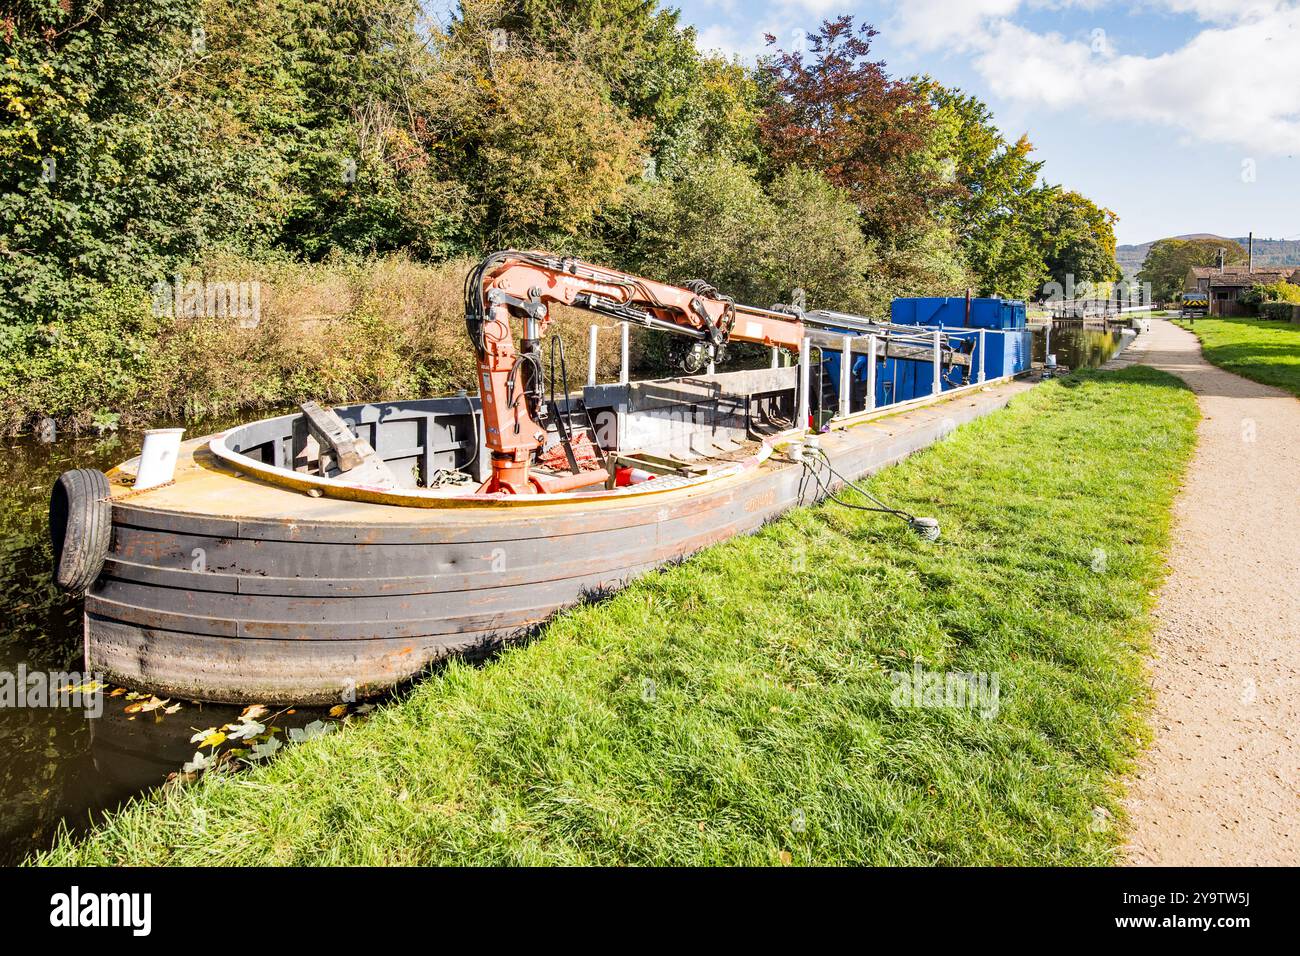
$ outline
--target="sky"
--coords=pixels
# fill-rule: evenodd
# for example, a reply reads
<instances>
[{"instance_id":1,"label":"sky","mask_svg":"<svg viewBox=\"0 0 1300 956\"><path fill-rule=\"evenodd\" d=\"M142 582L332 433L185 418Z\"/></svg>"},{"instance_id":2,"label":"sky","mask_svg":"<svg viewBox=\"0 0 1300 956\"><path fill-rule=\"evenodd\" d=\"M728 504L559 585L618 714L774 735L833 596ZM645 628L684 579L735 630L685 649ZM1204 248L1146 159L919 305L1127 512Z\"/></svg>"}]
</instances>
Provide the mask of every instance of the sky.
<instances>
[{"instance_id":1,"label":"sky","mask_svg":"<svg viewBox=\"0 0 1300 956\"><path fill-rule=\"evenodd\" d=\"M897 78L924 73L985 100L1009 140L1025 132L1036 147L1045 180L1080 192L1118 214L1117 235L1122 245L1200 231L1233 237L1254 231L1257 238L1300 239L1300 0L1146 0L1132 4L1099 0L911 0L907 2L863 2L859 0L674 0L685 22L697 27L700 47L752 60L765 49L764 33L773 33L781 47L792 49L824 19L848 13L880 30L872 51Z\"/></svg>"}]
</instances>

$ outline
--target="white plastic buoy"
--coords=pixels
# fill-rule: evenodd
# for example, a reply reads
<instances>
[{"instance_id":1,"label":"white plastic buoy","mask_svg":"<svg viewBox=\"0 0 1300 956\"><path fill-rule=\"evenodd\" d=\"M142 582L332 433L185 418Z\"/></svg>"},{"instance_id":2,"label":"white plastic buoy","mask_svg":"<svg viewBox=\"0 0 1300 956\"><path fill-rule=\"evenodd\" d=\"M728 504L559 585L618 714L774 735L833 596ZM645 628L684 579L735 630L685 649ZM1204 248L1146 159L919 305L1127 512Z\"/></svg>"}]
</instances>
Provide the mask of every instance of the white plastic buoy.
<instances>
[{"instance_id":1,"label":"white plastic buoy","mask_svg":"<svg viewBox=\"0 0 1300 956\"><path fill-rule=\"evenodd\" d=\"M146 429L134 489L139 490L158 486L172 481L184 430L183 428Z\"/></svg>"}]
</instances>

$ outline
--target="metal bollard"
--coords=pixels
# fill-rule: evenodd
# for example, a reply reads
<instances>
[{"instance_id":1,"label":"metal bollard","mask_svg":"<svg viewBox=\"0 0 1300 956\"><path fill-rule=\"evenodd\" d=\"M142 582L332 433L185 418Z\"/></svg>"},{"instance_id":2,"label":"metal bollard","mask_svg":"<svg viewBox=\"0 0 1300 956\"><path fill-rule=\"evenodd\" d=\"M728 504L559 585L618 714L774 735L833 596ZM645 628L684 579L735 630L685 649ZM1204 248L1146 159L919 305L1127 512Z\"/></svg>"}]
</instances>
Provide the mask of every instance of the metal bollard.
<instances>
[{"instance_id":1,"label":"metal bollard","mask_svg":"<svg viewBox=\"0 0 1300 956\"><path fill-rule=\"evenodd\" d=\"M867 397L866 410L872 410L876 408L877 346L877 337L874 333L868 336L868 358Z\"/></svg>"},{"instance_id":2,"label":"metal bollard","mask_svg":"<svg viewBox=\"0 0 1300 956\"><path fill-rule=\"evenodd\" d=\"M937 395L941 393L942 389L941 366L941 338L942 334L941 330L936 329L933 334L933 385L932 394Z\"/></svg>"},{"instance_id":3,"label":"metal bollard","mask_svg":"<svg viewBox=\"0 0 1300 956\"><path fill-rule=\"evenodd\" d=\"M629 381L629 343L630 327L625 323L620 323L620 330L621 337L620 344L620 354L621 358L620 367L620 376L619 380L620 384L627 384Z\"/></svg>"},{"instance_id":4,"label":"metal bollard","mask_svg":"<svg viewBox=\"0 0 1300 956\"><path fill-rule=\"evenodd\" d=\"M847 417L851 412L851 380L853 359L852 346L852 336L845 335L842 339L842 353L840 367L839 396L839 417Z\"/></svg>"}]
</instances>

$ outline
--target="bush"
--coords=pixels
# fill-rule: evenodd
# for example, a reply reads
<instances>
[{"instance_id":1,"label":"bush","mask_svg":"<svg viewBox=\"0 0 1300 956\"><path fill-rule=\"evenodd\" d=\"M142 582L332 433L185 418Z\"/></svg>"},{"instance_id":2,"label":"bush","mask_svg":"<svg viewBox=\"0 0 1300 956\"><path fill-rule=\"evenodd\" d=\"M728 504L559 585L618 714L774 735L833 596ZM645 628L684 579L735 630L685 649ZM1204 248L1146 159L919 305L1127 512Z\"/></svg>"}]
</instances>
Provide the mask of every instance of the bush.
<instances>
[{"instance_id":1,"label":"bush","mask_svg":"<svg viewBox=\"0 0 1300 956\"><path fill-rule=\"evenodd\" d=\"M1267 303L1287 303L1300 304L1300 286L1287 282L1277 282L1269 284L1258 284L1242 291L1238 296L1238 300L1241 304L1249 306L1261 306Z\"/></svg>"},{"instance_id":2,"label":"bush","mask_svg":"<svg viewBox=\"0 0 1300 956\"><path fill-rule=\"evenodd\" d=\"M210 314L195 317L160 315L147 294L124 285L98 289L76 322L53 322L43 326L0 328L0 350L17 358L0 365L0 432L16 432L37 415L52 415L74 430L88 426L98 412L117 412L123 425L131 428L157 418L201 421L218 416L260 413L312 399L332 404L436 395L475 385L474 357L463 327L462 286L471 261L462 259L427 267L401 258L351 260L326 264L306 264L276 260L256 262L229 255L215 257L181 275L180 284L260 282L260 319L246 328L235 317ZM552 329L566 343L572 388L585 382L589 314L557 309ZM609 322L599 339L598 377L605 382L618 375L618 336Z\"/></svg>"},{"instance_id":3,"label":"bush","mask_svg":"<svg viewBox=\"0 0 1300 956\"><path fill-rule=\"evenodd\" d=\"M117 283L111 286L79 287L84 296L82 310L73 318L58 318L43 324L30 323L0 326L0 351L7 359L0 363L0 432L12 432L36 415L47 415L76 424L87 424L97 411L129 409L157 374L155 344L161 325L152 313L148 297L135 287Z\"/></svg>"},{"instance_id":4,"label":"bush","mask_svg":"<svg viewBox=\"0 0 1300 956\"><path fill-rule=\"evenodd\" d=\"M1286 321L1291 321L1296 314L1300 307L1290 302L1265 302L1259 306L1260 317L1264 319Z\"/></svg>"},{"instance_id":5,"label":"bush","mask_svg":"<svg viewBox=\"0 0 1300 956\"><path fill-rule=\"evenodd\" d=\"M678 179L657 182L645 188L637 199L634 219L641 229L633 244L630 267L658 279L679 283L701 277L744 303L761 306L790 301L796 288L804 291L807 307L858 308L866 305L865 275L872 265L852 202L816 172L792 168L783 172L766 193L749 168L728 160L706 161Z\"/></svg>"}]
</instances>

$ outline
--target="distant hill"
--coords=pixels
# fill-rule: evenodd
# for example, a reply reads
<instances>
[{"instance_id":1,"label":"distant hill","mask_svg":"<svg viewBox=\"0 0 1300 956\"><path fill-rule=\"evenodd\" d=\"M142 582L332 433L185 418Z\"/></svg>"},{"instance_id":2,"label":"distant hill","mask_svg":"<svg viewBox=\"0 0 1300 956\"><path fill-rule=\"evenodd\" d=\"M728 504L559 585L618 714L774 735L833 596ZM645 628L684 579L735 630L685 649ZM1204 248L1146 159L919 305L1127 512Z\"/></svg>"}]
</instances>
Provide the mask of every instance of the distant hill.
<instances>
[{"instance_id":1,"label":"distant hill","mask_svg":"<svg viewBox=\"0 0 1300 956\"><path fill-rule=\"evenodd\" d=\"M1263 239L1257 237L1254 242L1254 262L1256 266L1300 264L1300 241ZM1121 245L1117 247L1117 258L1126 278L1133 278L1140 269L1153 242L1132 245ZM1208 232L1170 237L1180 239L1214 239L1235 242L1247 249L1249 237L1225 238Z\"/></svg>"}]
</instances>

